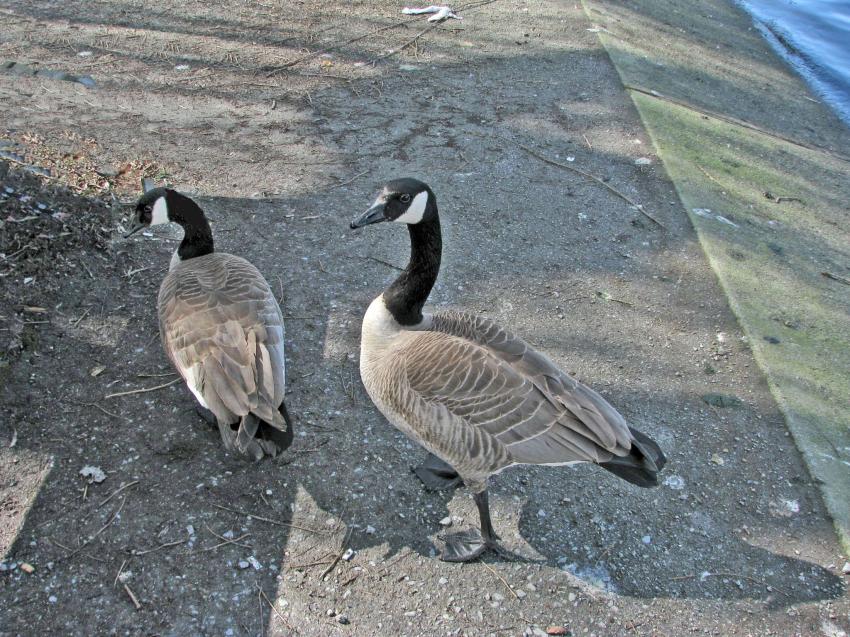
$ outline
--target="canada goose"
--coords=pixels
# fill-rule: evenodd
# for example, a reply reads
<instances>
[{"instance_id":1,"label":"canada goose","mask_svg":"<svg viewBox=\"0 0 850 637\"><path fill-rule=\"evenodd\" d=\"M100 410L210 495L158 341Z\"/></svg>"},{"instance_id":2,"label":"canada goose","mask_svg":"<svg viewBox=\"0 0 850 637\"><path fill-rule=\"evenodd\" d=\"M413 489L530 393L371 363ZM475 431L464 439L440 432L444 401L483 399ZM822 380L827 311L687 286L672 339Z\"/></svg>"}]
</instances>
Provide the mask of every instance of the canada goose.
<instances>
[{"instance_id":1,"label":"canada goose","mask_svg":"<svg viewBox=\"0 0 850 637\"><path fill-rule=\"evenodd\" d=\"M408 224L412 253L407 267L393 283L371 303L363 319L360 362L362 381L372 400L389 421L431 453L425 463L413 471L431 489L448 488L463 483L472 490L480 517L481 533L472 530L448 536L441 560L469 561L489 548L501 552L490 519L487 491L488 477L512 465L527 464L559 466L591 461L639 487L655 486L665 458L656 442L628 426L622 416L601 396L557 368L548 358L486 318L455 311L421 312L437 276L441 257L441 232L435 195L427 185L411 178L388 181L370 208L351 222L352 229L388 220Z\"/></svg>"},{"instance_id":2,"label":"canada goose","mask_svg":"<svg viewBox=\"0 0 850 637\"><path fill-rule=\"evenodd\" d=\"M171 189L157 188L144 193L135 207L134 225L125 238L148 226L172 222L180 224L185 236L171 259L169 271L161 284L158 299L158 313L162 342L167 355L200 404L199 413L209 422L217 425L225 447L258 460L266 454L273 456L289 446L293 438L292 425L284 401L285 374L283 317L278 304L267 282L254 266L241 257L214 251L212 231L202 209L191 199Z\"/></svg>"}]
</instances>

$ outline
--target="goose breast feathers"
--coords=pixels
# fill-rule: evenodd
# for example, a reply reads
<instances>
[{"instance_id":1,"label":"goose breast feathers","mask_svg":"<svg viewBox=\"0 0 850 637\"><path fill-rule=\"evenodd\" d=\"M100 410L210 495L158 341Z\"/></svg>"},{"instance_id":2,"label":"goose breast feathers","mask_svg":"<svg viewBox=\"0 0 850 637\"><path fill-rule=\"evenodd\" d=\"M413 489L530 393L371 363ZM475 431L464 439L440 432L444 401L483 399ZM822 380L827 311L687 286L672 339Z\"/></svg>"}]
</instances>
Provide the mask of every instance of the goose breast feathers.
<instances>
[{"instance_id":1,"label":"goose breast feathers","mask_svg":"<svg viewBox=\"0 0 850 637\"><path fill-rule=\"evenodd\" d=\"M211 410L220 422L231 423L250 413L269 423L283 427L283 418L277 410L284 398L285 377L283 316L270 287L258 270L245 259L225 253L213 253L182 262L172 269L162 282L158 298L158 309L163 345L169 357L201 404Z\"/></svg>"}]
</instances>

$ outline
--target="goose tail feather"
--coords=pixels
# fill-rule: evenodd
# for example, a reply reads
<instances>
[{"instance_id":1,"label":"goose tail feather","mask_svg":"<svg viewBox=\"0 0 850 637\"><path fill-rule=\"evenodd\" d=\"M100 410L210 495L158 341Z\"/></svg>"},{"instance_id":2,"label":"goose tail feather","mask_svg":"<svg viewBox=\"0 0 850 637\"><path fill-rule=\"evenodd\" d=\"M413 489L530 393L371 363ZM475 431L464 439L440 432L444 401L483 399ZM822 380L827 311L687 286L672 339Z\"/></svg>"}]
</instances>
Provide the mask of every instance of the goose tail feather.
<instances>
[{"instance_id":1,"label":"goose tail feather","mask_svg":"<svg viewBox=\"0 0 850 637\"><path fill-rule=\"evenodd\" d=\"M611 460L600 464L600 466L617 476L637 486L646 488L658 486L658 474L666 463L666 458L657 443L641 432L630 427L629 429L633 437L632 446L629 454L621 457L615 457Z\"/></svg>"}]
</instances>

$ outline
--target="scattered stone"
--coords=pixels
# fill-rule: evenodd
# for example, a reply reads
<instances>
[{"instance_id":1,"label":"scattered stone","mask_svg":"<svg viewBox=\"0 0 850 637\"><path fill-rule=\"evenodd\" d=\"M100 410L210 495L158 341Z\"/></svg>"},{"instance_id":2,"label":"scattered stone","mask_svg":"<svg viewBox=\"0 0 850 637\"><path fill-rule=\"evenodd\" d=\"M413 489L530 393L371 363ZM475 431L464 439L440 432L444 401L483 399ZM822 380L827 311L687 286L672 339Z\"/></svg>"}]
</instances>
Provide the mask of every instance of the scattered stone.
<instances>
[{"instance_id":1,"label":"scattered stone","mask_svg":"<svg viewBox=\"0 0 850 637\"><path fill-rule=\"evenodd\" d=\"M725 463L724 459L720 456L721 455L714 453L711 458L711 462L719 466L721 466L725 464Z\"/></svg>"},{"instance_id":2,"label":"scattered stone","mask_svg":"<svg viewBox=\"0 0 850 637\"><path fill-rule=\"evenodd\" d=\"M763 336L763 340L771 344L778 344L781 342L780 339L774 336Z\"/></svg>"},{"instance_id":3,"label":"scattered stone","mask_svg":"<svg viewBox=\"0 0 850 637\"><path fill-rule=\"evenodd\" d=\"M93 52L89 50L83 50L85 51L80 51L77 55L80 57L89 57L93 55Z\"/></svg>"},{"instance_id":4,"label":"scattered stone","mask_svg":"<svg viewBox=\"0 0 850 637\"><path fill-rule=\"evenodd\" d=\"M517 598L522 599L527 595L525 591L519 589L515 591Z\"/></svg>"},{"instance_id":5,"label":"scattered stone","mask_svg":"<svg viewBox=\"0 0 850 637\"><path fill-rule=\"evenodd\" d=\"M451 516L446 516L439 521L440 526L448 527L452 525L452 520Z\"/></svg>"},{"instance_id":6,"label":"scattered stone","mask_svg":"<svg viewBox=\"0 0 850 637\"><path fill-rule=\"evenodd\" d=\"M547 628L546 631L547 635L553 635L564 636L568 634L568 632L566 628L562 626L552 625Z\"/></svg>"},{"instance_id":7,"label":"scattered stone","mask_svg":"<svg viewBox=\"0 0 850 637\"><path fill-rule=\"evenodd\" d=\"M332 609L328 609L326 612L326 616L330 617L334 617L336 615L336 611Z\"/></svg>"},{"instance_id":8,"label":"scattered stone","mask_svg":"<svg viewBox=\"0 0 850 637\"><path fill-rule=\"evenodd\" d=\"M543 518L547 517L547 514L545 510L541 509L539 509L537 513L537 516L541 518Z\"/></svg>"},{"instance_id":9,"label":"scattered stone","mask_svg":"<svg viewBox=\"0 0 850 637\"><path fill-rule=\"evenodd\" d=\"M571 591L568 595L568 601L570 602L574 602L576 599L576 594L572 592Z\"/></svg>"},{"instance_id":10,"label":"scattered stone","mask_svg":"<svg viewBox=\"0 0 850 637\"><path fill-rule=\"evenodd\" d=\"M650 535L646 535L642 537L642 542L646 545L652 544L651 543L651 537Z\"/></svg>"},{"instance_id":11,"label":"scattered stone","mask_svg":"<svg viewBox=\"0 0 850 637\"><path fill-rule=\"evenodd\" d=\"M652 162L651 158L643 157L642 157L635 159L634 164L639 166L646 165L650 165Z\"/></svg>"},{"instance_id":12,"label":"scattered stone","mask_svg":"<svg viewBox=\"0 0 850 637\"><path fill-rule=\"evenodd\" d=\"M337 622L343 625L347 625L351 622L350 621L346 615L342 614L341 614L337 616Z\"/></svg>"},{"instance_id":13,"label":"scattered stone","mask_svg":"<svg viewBox=\"0 0 850 637\"><path fill-rule=\"evenodd\" d=\"M445 585L448 583L448 579L444 577L440 577L438 581L439 584L441 585Z\"/></svg>"},{"instance_id":14,"label":"scattered stone","mask_svg":"<svg viewBox=\"0 0 850 637\"><path fill-rule=\"evenodd\" d=\"M376 532L376 528L370 525L367 525L365 532L368 535L374 535Z\"/></svg>"},{"instance_id":15,"label":"scattered stone","mask_svg":"<svg viewBox=\"0 0 850 637\"><path fill-rule=\"evenodd\" d=\"M247 559L248 563L256 570L261 570L262 568L262 564L253 556L249 556Z\"/></svg>"},{"instance_id":16,"label":"scattered stone","mask_svg":"<svg viewBox=\"0 0 850 637\"><path fill-rule=\"evenodd\" d=\"M24 572L28 574L32 574L35 570L34 566L26 562L20 564L20 569Z\"/></svg>"},{"instance_id":17,"label":"scattered stone","mask_svg":"<svg viewBox=\"0 0 850 637\"><path fill-rule=\"evenodd\" d=\"M238 563L238 567L243 570L248 568L252 565L246 560L240 560Z\"/></svg>"},{"instance_id":18,"label":"scattered stone","mask_svg":"<svg viewBox=\"0 0 850 637\"><path fill-rule=\"evenodd\" d=\"M56 596L54 595L50 595L48 598L48 602L52 604L58 603L57 602L58 600Z\"/></svg>"},{"instance_id":19,"label":"scattered stone","mask_svg":"<svg viewBox=\"0 0 850 637\"><path fill-rule=\"evenodd\" d=\"M345 561L351 561L355 555L356 554L354 550L352 548L348 548L343 554L341 559Z\"/></svg>"},{"instance_id":20,"label":"scattered stone","mask_svg":"<svg viewBox=\"0 0 850 637\"><path fill-rule=\"evenodd\" d=\"M842 568L842 573L846 575L850 575L850 562L845 562Z\"/></svg>"},{"instance_id":21,"label":"scattered stone","mask_svg":"<svg viewBox=\"0 0 850 637\"><path fill-rule=\"evenodd\" d=\"M106 473L99 467L87 465L80 470L80 475L89 480L89 484L94 483L102 483L106 478Z\"/></svg>"}]
</instances>

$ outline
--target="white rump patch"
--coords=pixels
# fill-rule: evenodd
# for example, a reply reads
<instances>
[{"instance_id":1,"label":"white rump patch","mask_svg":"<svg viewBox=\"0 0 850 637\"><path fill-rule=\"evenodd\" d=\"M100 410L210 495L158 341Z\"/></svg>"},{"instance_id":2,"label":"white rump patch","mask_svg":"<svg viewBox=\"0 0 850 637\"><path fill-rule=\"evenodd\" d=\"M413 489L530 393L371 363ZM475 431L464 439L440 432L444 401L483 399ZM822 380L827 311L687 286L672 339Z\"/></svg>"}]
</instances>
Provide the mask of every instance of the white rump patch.
<instances>
[{"instance_id":1,"label":"white rump patch","mask_svg":"<svg viewBox=\"0 0 850 637\"><path fill-rule=\"evenodd\" d=\"M161 224L169 223L170 221L168 217L168 209L165 197L164 196L158 198L155 202L152 211L151 226Z\"/></svg>"},{"instance_id":2,"label":"white rump patch","mask_svg":"<svg viewBox=\"0 0 850 637\"><path fill-rule=\"evenodd\" d=\"M393 221L410 224L416 224L422 221L425 211L428 199L428 191L423 191L417 195L410 204L406 212Z\"/></svg>"}]
</instances>

